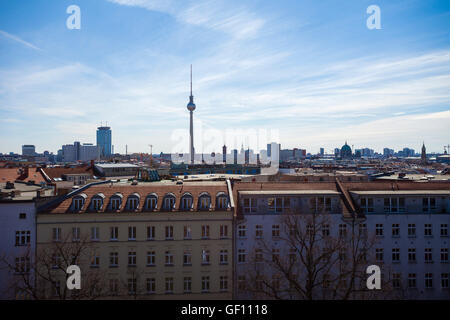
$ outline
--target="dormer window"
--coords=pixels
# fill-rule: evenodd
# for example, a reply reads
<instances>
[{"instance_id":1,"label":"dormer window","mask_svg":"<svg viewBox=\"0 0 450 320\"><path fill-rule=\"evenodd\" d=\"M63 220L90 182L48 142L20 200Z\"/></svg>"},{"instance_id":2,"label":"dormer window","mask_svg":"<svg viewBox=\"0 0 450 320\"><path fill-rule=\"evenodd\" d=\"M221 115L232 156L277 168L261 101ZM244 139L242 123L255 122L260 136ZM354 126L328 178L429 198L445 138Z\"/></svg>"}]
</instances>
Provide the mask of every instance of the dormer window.
<instances>
[{"instance_id":1,"label":"dormer window","mask_svg":"<svg viewBox=\"0 0 450 320\"><path fill-rule=\"evenodd\" d=\"M72 208L75 212L79 211L83 208L85 200L88 197L84 194L80 194L80 195L75 196L72 201Z\"/></svg>"},{"instance_id":2,"label":"dormer window","mask_svg":"<svg viewBox=\"0 0 450 320\"><path fill-rule=\"evenodd\" d=\"M140 195L136 193L135 193L131 195L130 195L128 199L128 209L132 211L138 210L139 206Z\"/></svg>"},{"instance_id":3,"label":"dormer window","mask_svg":"<svg viewBox=\"0 0 450 320\"><path fill-rule=\"evenodd\" d=\"M170 194L168 194L164 197L163 206L164 211L172 211L175 207L175 199L176 201L175 194L174 196L171 192Z\"/></svg>"},{"instance_id":4,"label":"dormer window","mask_svg":"<svg viewBox=\"0 0 450 320\"><path fill-rule=\"evenodd\" d=\"M198 204L199 210L209 210L211 206L211 198L209 194L205 192L201 194L200 193L199 199L199 203Z\"/></svg>"},{"instance_id":5,"label":"dormer window","mask_svg":"<svg viewBox=\"0 0 450 320\"><path fill-rule=\"evenodd\" d=\"M94 211L99 211L102 209L103 203L105 196L101 193L99 193L94 196L91 201L91 209Z\"/></svg>"},{"instance_id":6,"label":"dormer window","mask_svg":"<svg viewBox=\"0 0 450 320\"><path fill-rule=\"evenodd\" d=\"M229 204L228 197L224 192L222 192L218 194L216 198L216 209L225 209L229 208Z\"/></svg>"},{"instance_id":7,"label":"dormer window","mask_svg":"<svg viewBox=\"0 0 450 320\"><path fill-rule=\"evenodd\" d=\"M158 201L157 195L153 193L154 194L150 194L146 199L146 209L150 211L153 211L157 209L157 199Z\"/></svg>"},{"instance_id":8,"label":"dormer window","mask_svg":"<svg viewBox=\"0 0 450 320\"><path fill-rule=\"evenodd\" d=\"M191 194L190 193L186 193L182 196L181 200L180 209L184 211L188 211L192 209L193 207L193 198Z\"/></svg>"},{"instance_id":9,"label":"dormer window","mask_svg":"<svg viewBox=\"0 0 450 320\"><path fill-rule=\"evenodd\" d=\"M123 198L122 194L118 193L117 193L111 197L110 202L110 207L112 211L115 211L120 210L122 199Z\"/></svg>"}]
</instances>

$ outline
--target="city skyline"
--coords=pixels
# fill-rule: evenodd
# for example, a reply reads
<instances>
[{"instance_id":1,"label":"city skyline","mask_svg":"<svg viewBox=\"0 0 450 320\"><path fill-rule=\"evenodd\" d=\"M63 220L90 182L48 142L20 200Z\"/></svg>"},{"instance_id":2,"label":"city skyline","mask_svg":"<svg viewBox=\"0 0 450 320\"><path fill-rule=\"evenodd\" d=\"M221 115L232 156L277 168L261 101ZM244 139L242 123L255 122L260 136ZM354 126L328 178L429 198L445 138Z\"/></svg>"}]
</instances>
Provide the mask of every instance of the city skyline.
<instances>
[{"instance_id":1,"label":"city skyline","mask_svg":"<svg viewBox=\"0 0 450 320\"><path fill-rule=\"evenodd\" d=\"M381 12L381 30L368 30L366 25L368 1L353 1L337 5L329 1L319 4L309 1L279 5L265 2L240 4L224 1L176 2L113 0L92 2L79 0L82 22L80 30L68 30L65 25L69 2L36 1L20 5L7 1L0 5L0 117L2 139L0 153L19 152L23 144L34 144L38 152L59 150L63 144L79 141L95 143L95 131L101 119L108 122L114 131L113 143L116 152L124 154L126 144L129 152L149 152L148 144L152 144L155 151L171 152L170 134L176 129L189 130L189 114L186 110L186 97L189 93L189 64L195 65L196 120L201 120L204 125L221 129L272 128L280 131L280 142L283 148L301 147L314 154L323 146L327 154L346 141L356 149L369 147L381 153L385 147L397 150L408 147L419 151L424 140L428 153L443 153L445 145L449 145L450 91L449 4L436 1L417 3L378 1Z\"/></svg>"}]
</instances>

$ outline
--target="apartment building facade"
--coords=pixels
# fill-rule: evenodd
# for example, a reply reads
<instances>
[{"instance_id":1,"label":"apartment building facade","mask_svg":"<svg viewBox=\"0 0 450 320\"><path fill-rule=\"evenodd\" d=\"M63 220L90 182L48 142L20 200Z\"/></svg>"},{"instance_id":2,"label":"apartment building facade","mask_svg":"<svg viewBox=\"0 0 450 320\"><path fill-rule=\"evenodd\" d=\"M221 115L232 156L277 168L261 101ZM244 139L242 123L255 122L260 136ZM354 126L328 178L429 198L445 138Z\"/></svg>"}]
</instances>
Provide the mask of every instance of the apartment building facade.
<instances>
[{"instance_id":1,"label":"apartment building facade","mask_svg":"<svg viewBox=\"0 0 450 320\"><path fill-rule=\"evenodd\" d=\"M232 291L232 224L233 212L228 185L224 182L196 182L180 184L174 182L132 183L111 183L87 186L70 194L62 201L42 209L37 216L37 256L44 250L67 243L69 247L73 247L73 243L86 243L88 255L75 262L81 267L81 279L85 275L99 275L98 279L104 292L99 293L99 298L142 299L231 299ZM55 265L55 273L60 274L54 284L43 284L48 298L60 298L65 286L65 278ZM62 261L56 252L54 261Z\"/></svg>"}]
</instances>

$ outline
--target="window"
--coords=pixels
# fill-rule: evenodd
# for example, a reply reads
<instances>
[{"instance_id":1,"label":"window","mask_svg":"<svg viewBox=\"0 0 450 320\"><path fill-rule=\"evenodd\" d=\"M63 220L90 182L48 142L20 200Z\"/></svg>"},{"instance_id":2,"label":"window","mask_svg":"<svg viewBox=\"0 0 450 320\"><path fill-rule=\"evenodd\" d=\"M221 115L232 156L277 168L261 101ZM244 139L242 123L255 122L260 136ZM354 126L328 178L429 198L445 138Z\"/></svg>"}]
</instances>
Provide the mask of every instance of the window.
<instances>
[{"instance_id":1,"label":"window","mask_svg":"<svg viewBox=\"0 0 450 320\"><path fill-rule=\"evenodd\" d=\"M346 237L347 233L347 225L343 224L339 224L339 237Z\"/></svg>"},{"instance_id":2,"label":"window","mask_svg":"<svg viewBox=\"0 0 450 320\"><path fill-rule=\"evenodd\" d=\"M255 230L255 237L259 239L262 238L263 238L263 225L256 225Z\"/></svg>"},{"instance_id":3,"label":"window","mask_svg":"<svg viewBox=\"0 0 450 320\"><path fill-rule=\"evenodd\" d=\"M138 198L135 196L128 198L128 206L129 210L131 210L133 211L138 209L139 203L139 198Z\"/></svg>"},{"instance_id":4,"label":"window","mask_svg":"<svg viewBox=\"0 0 450 320\"><path fill-rule=\"evenodd\" d=\"M52 269L56 269L60 267L61 263L61 256L57 254L53 254L52 257Z\"/></svg>"},{"instance_id":5,"label":"window","mask_svg":"<svg viewBox=\"0 0 450 320\"><path fill-rule=\"evenodd\" d=\"M272 237L279 237L280 235L280 225L272 225Z\"/></svg>"},{"instance_id":6,"label":"window","mask_svg":"<svg viewBox=\"0 0 450 320\"><path fill-rule=\"evenodd\" d=\"M128 266L131 267L135 267L136 265L136 252L128 252Z\"/></svg>"},{"instance_id":7,"label":"window","mask_svg":"<svg viewBox=\"0 0 450 320\"><path fill-rule=\"evenodd\" d=\"M424 227L424 236L431 237L432 235L432 224L425 224Z\"/></svg>"},{"instance_id":8,"label":"window","mask_svg":"<svg viewBox=\"0 0 450 320\"><path fill-rule=\"evenodd\" d=\"M280 260L280 249L276 248L275 248L273 249L272 250L272 262L276 262Z\"/></svg>"},{"instance_id":9,"label":"window","mask_svg":"<svg viewBox=\"0 0 450 320\"><path fill-rule=\"evenodd\" d=\"M364 213L373 213L374 211L374 203L373 198L361 198L361 208Z\"/></svg>"},{"instance_id":10,"label":"window","mask_svg":"<svg viewBox=\"0 0 450 320\"><path fill-rule=\"evenodd\" d=\"M166 251L165 254L165 265L168 266L173 266L173 255L171 251Z\"/></svg>"},{"instance_id":11,"label":"window","mask_svg":"<svg viewBox=\"0 0 450 320\"><path fill-rule=\"evenodd\" d=\"M440 253L441 258L441 262L445 262L444 263L449 261L448 256L449 258L448 253L448 248L441 248Z\"/></svg>"},{"instance_id":12,"label":"window","mask_svg":"<svg viewBox=\"0 0 450 320\"><path fill-rule=\"evenodd\" d=\"M227 209L228 207L228 197L224 196L218 196L216 200L216 207L219 209Z\"/></svg>"},{"instance_id":13,"label":"window","mask_svg":"<svg viewBox=\"0 0 450 320\"><path fill-rule=\"evenodd\" d=\"M135 226L132 226L128 227L128 240L131 241L135 241L136 239L136 228Z\"/></svg>"},{"instance_id":14,"label":"window","mask_svg":"<svg viewBox=\"0 0 450 320\"><path fill-rule=\"evenodd\" d=\"M198 202L199 200L199 205L198 205L200 210L206 210L210 209L211 205L211 197L208 195L202 195L201 197L200 195Z\"/></svg>"},{"instance_id":15,"label":"window","mask_svg":"<svg viewBox=\"0 0 450 320\"><path fill-rule=\"evenodd\" d=\"M192 254L190 250L185 250L183 256L183 265L188 266L192 265Z\"/></svg>"},{"instance_id":16,"label":"window","mask_svg":"<svg viewBox=\"0 0 450 320\"><path fill-rule=\"evenodd\" d=\"M188 195L186 195L181 198L181 209L185 211L188 211L192 209L193 207L193 200L192 196Z\"/></svg>"},{"instance_id":17,"label":"window","mask_svg":"<svg viewBox=\"0 0 450 320\"><path fill-rule=\"evenodd\" d=\"M208 250L202 250L202 265L209 265L210 263L210 251Z\"/></svg>"},{"instance_id":18,"label":"window","mask_svg":"<svg viewBox=\"0 0 450 320\"><path fill-rule=\"evenodd\" d=\"M392 237L399 237L400 235L400 228L399 224L392 224Z\"/></svg>"},{"instance_id":19,"label":"window","mask_svg":"<svg viewBox=\"0 0 450 320\"><path fill-rule=\"evenodd\" d=\"M425 283L425 288L429 289L433 287L433 274L431 273L425 273L425 279L424 277Z\"/></svg>"},{"instance_id":20,"label":"window","mask_svg":"<svg viewBox=\"0 0 450 320\"><path fill-rule=\"evenodd\" d=\"M118 279L110 279L109 282L110 291L111 295L117 295L118 291L119 281Z\"/></svg>"},{"instance_id":21,"label":"window","mask_svg":"<svg viewBox=\"0 0 450 320\"><path fill-rule=\"evenodd\" d=\"M310 207L312 211L316 213L321 212L325 212L323 211L330 212L331 210L331 198L327 197L315 197L310 199Z\"/></svg>"},{"instance_id":22,"label":"window","mask_svg":"<svg viewBox=\"0 0 450 320\"><path fill-rule=\"evenodd\" d=\"M191 230L191 226L184 226L184 239L191 239L192 237Z\"/></svg>"},{"instance_id":23,"label":"window","mask_svg":"<svg viewBox=\"0 0 450 320\"><path fill-rule=\"evenodd\" d=\"M330 234L330 228L329 224L326 224L322 225L322 231L323 237L328 237Z\"/></svg>"},{"instance_id":24,"label":"window","mask_svg":"<svg viewBox=\"0 0 450 320\"><path fill-rule=\"evenodd\" d=\"M398 248L393 248L392 251L392 262L400 262L400 249Z\"/></svg>"},{"instance_id":25,"label":"window","mask_svg":"<svg viewBox=\"0 0 450 320\"><path fill-rule=\"evenodd\" d=\"M128 281L128 293L129 295L133 295L136 294L136 286L137 282L136 280L138 279L134 278L129 278Z\"/></svg>"},{"instance_id":26,"label":"window","mask_svg":"<svg viewBox=\"0 0 450 320\"><path fill-rule=\"evenodd\" d=\"M117 241L118 239L118 235L119 231L118 227L111 227L110 230L110 241Z\"/></svg>"},{"instance_id":27,"label":"window","mask_svg":"<svg viewBox=\"0 0 450 320\"><path fill-rule=\"evenodd\" d=\"M405 212L405 199L403 198L384 198L384 212L388 213L392 213Z\"/></svg>"},{"instance_id":28,"label":"window","mask_svg":"<svg viewBox=\"0 0 450 320\"><path fill-rule=\"evenodd\" d=\"M110 255L110 267L118 267L118 252L111 252Z\"/></svg>"},{"instance_id":29,"label":"window","mask_svg":"<svg viewBox=\"0 0 450 320\"><path fill-rule=\"evenodd\" d=\"M166 226L165 229L165 239L168 240L173 240L173 226Z\"/></svg>"},{"instance_id":30,"label":"window","mask_svg":"<svg viewBox=\"0 0 450 320\"><path fill-rule=\"evenodd\" d=\"M432 255L432 248L425 248L424 253L424 257L425 263L431 263L433 262Z\"/></svg>"},{"instance_id":31,"label":"window","mask_svg":"<svg viewBox=\"0 0 450 320\"><path fill-rule=\"evenodd\" d=\"M54 241L61 241L61 228L53 228L52 233L53 242Z\"/></svg>"},{"instance_id":32,"label":"window","mask_svg":"<svg viewBox=\"0 0 450 320\"><path fill-rule=\"evenodd\" d=\"M441 224L440 227L440 236L443 237L447 237L448 235L448 224Z\"/></svg>"},{"instance_id":33,"label":"window","mask_svg":"<svg viewBox=\"0 0 450 320\"><path fill-rule=\"evenodd\" d=\"M384 255L383 248L376 248L376 261L378 262L382 262L384 259Z\"/></svg>"},{"instance_id":34,"label":"window","mask_svg":"<svg viewBox=\"0 0 450 320\"><path fill-rule=\"evenodd\" d=\"M154 240L155 238L155 226L147 226L147 240Z\"/></svg>"},{"instance_id":35,"label":"window","mask_svg":"<svg viewBox=\"0 0 450 320\"><path fill-rule=\"evenodd\" d=\"M228 225L220 225L220 238L228 238Z\"/></svg>"},{"instance_id":36,"label":"window","mask_svg":"<svg viewBox=\"0 0 450 320\"><path fill-rule=\"evenodd\" d=\"M92 227L91 230L91 241L99 241L99 227Z\"/></svg>"},{"instance_id":37,"label":"window","mask_svg":"<svg viewBox=\"0 0 450 320\"><path fill-rule=\"evenodd\" d=\"M291 265L294 264L297 258L297 252L295 248L290 248L289 251L289 261Z\"/></svg>"},{"instance_id":38,"label":"window","mask_svg":"<svg viewBox=\"0 0 450 320\"><path fill-rule=\"evenodd\" d=\"M228 264L228 250L224 249L222 250L220 250L220 252L219 263L223 265L226 264Z\"/></svg>"},{"instance_id":39,"label":"window","mask_svg":"<svg viewBox=\"0 0 450 320\"><path fill-rule=\"evenodd\" d=\"M263 262L263 250L258 248L259 249L255 249L255 262Z\"/></svg>"},{"instance_id":40,"label":"window","mask_svg":"<svg viewBox=\"0 0 450 320\"><path fill-rule=\"evenodd\" d=\"M152 211L156 209L157 207L157 198L154 196L148 196L147 199L146 204L147 210Z\"/></svg>"},{"instance_id":41,"label":"window","mask_svg":"<svg viewBox=\"0 0 450 320\"><path fill-rule=\"evenodd\" d=\"M244 263L246 262L246 258L247 254L245 249L238 249L238 262L240 263Z\"/></svg>"},{"instance_id":42,"label":"window","mask_svg":"<svg viewBox=\"0 0 450 320\"><path fill-rule=\"evenodd\" d=\"M246 286L246 279L245 275L239 275L238 278L238 290L240 291L244 291Z\"/></svg>"},{"instance_id":43,"label":"window","mask_svg":"<svg viewBox=\"0 0 450 320\"><path fill-rule=\"evenodd\" d=\"M166 196L164 199L163 205L163 209L166 211L172 211L174 209L175 203L175 197L173 196Z\"/></svg>"},{"instance_id":44,"label":"window","mask_svg":"<svg viewBox=\"0 0 450 320\"><path fill-rule=\"evenodd\" d=\"M415 237L416 235L416 225L414 224L408 224L408 237Z\"/></svg>"},{"instance_id":45,"label":"window","mask_svg":"<svg viewBox=\"0 0 450 320\"><path fill-rule=\"evenodd\" d=\"M100 211L101 210L103 201L102 198L98 197L94 197L92 200L92 210L96 211Z\"/></svg>"},{"instance_id":46,"label":"window","mask_svg":"<svg viewBox=\"0 0 450 320\"><path fill-rule=\"evenodd\" d=\"M210 226L208 225L202 225L202 239L208 239L210 235Z\"/></svg>"},{"instance_id":47,"label":"window","mask_svg":"<svg viewBox=\"0 0 450 320\"><path fill-rule=\"evenodd\" d=\"M399 273L393 273L392 276L392 285L394 289L399 289L401 286L401 274Z\"/></svg>"},{"instance_id":48,"label":"window","mask_svg":"<svg viewBox=\"0 0 450 320\"><path fill-rule=\"evenodd\" d=\"M73 209L74 211L78 211L82 209L84 203L84 199L80 197L78 197L73 199Z\"/></svg>"},{"instance_id":49,"label":"window","mask_svg":"<svg viewBox=\"0 0 450 320\"><path fill-rule=\"evenodd\" d=\"M15 246L25 246L29 244L30 244L31 238L31 231L16 231L15 236ZM56 241L55 239L54 241Z\"/></svg>"},{"instance_id":50,"label":"window","mask_svg":"<svg viewBox=\"0 0 450 320\"><path fill-rule=\"evenodd\" d=\"M254 213L256 212L257 204L257 199L251 198L245 198L243 201L243 205L244 213Z\"/></svg>"},{"instance_id":51,"label":"window","mask_svg":"<svg viewBox=\"0 0 450 320\"><path fill-rule=\"evenodd\" d=\"M228 290L228 277L226 276L220 276L220 291L224 292Z\"/></svg>"},{"instance_id":52,"label":"window","mask_svg":"<svg viewBox=\"0 0 450 320\"><path fill-rule=\"evenodd\" d=\"M156 291L156 283L155 278L147 278L146 280L146 284L147 294L154 294Z\"/></svg>"},{"instance_id":53,"label":"window","mask_svg":"<svg viewBox=\"0 0 450 320\"><path fill-rule=\"evenodd\" d=\"M431 212L436 209L436 198L423 198L423 212Z\"/></svg>"},{"instance_id":54,"label":"window","mask_svg":"<svg viewBox=\"0 0 450 320\"><path fill-rule=\"evenodd\" d=\"M120 209L121 201L120 197L116 196L114 197L112 197L110 201L111 203L111 209L112 211L116 211Z\"/></svg>"},{"instance_id":55,"label":"window","mask_svg":"<svg viewBox=\"0 0 450 320\"><path fill-rule=\"evenodd\" d=\"M242 239L242 238L246 238L246 232L247 230L246 225L239 225L238 228L238 237Z\"/></svg>"},{"instance_id":56,"label":"window","mask_svg":"<svg viewBox=\"0 0 450 320\"><path fill-rule=\"evenodd\" d=\"M416 274L414 273L409 273L408 276L408 287L411 288L416 288L417 286L416 278Z\"/></svg>"},{"instance_id":57,"label":"window","mask_svg":"<svg viewBox=\"0 0 450 320\"><path fill-rule=\"evenodd\" d=\"M209 276L202 276L202 292L209 292L210 286L210 280Z\"/></svg>"},{"instance_id":58,"label":"window","mask_svg":"<svg viewBox=\"0 0 450 320\"><path fill-rule=\"evenodd\" d=\"M168 277L166 278L165 279L165 293L168 294L172 294L173 292L173 277Z\"/></svg>"},{"instance_id":59,"label":"window","mask_svg":"<svg viewBox=\"0 0 450 320\"><path fill-rule=\"evenodd\" d=\"M376 236L383 236L383 224L376 224L376 231L375 229Z\"/></svg>"},{"instance_id":60,"label":"window","mask_svg":"<svg viewBox=\"0 0 450 320\"><path fill-rule=\"evenodd\" d=\"M30 258L28 257L16 257L15 260L15 272L18 273L22 274L23 273L28 273L30 270Z\"/></svg>"},{"instance_id":61,"label":"window","mask_svg":"<svg viewBox=\"0 0 450 320\"><path fill-rule=\"evenodd\" d=\"M278 213L283 212L284 209L289 209L290 207L290 198L284 198L279 197L275 198L268 198L268 210L272 212L276 212Z\"/></svg>"},{"instance_id":62,"label":"window","mask_svg":"<svg viewBox=\"0 0 450 320\"><path fill-rule=\"evenodd\" d=\"M20 213L19 215L19 219L26 219L26 213Z\"/></svg>"},{"instance_id":63,"label":"window","mask_svg":"<svg viewBox=\"0 0 450 320\"><path fill-rule=\"evenodd\" d=\"M184 293L190 293L192 290L192 278L190 277L184 277Z\"/></svg>"},{"instance_id":64,"label":"window","mask_svg":"<svg viewBox=\"0 0 450 320\"><path fill-rule=\"evenodd\" d=\"M441 288L444 289L448 289L449 287L449 274L447 273L442 273L441 276Z\"/></svg>"},{"instance_id":65,"label":"window","mask_svg":"<svg viewBox=\"0 0 450 320\"><path fill-rule=\"evenodd\" d=\"M411 263L415 263L416 261L416 249L414 248L409 248L408 251L408 262Z\"/></svg>"},{"instance_id":66,"label":"window","mask_svg":"<svg viewBox=\"0 0 450 320\"><path fill-rule=\"evenodd\" d=\"M362 237L367 237L368 233L367 231L367 227L366 223L360 223L359 226L359 236Z\"/></svg>"},{"instance_id":67,"label":"window","mask_svg":"<svg viewBox=\"0 0 450 320\"><path fill-rule=\"evenodd\" d=\"M98 268L100 264L100 255L99 257L98 253L94 253L91 258L91 268Z\"/></svg>"},{"instance_id":68,"label":"window","mask_svg":"<svg viewBox=\"0 0 450 320\"><path fill-rule=\"evenodd\" d=\"M148 251L147 254L147 264L145 265L150 266L155 266L155 258L156 256L155 251Z\"/></svg>"},{"instance_id":69,"label":"window","mask_svg":"<svg viewBox=\"0 0 450 320\"><path fill-rule=\"evenodd\" d=\"M55 296L56 297L60 295L60 291L61 285L60 281L54 281L53 284L53 296Z\"/></svg>"},{"instance_id":70,"label":"window","mask_svg":"<svg viewBox=\"0 0 450 320\"><path fill-rule=\"evenodd\" d=\"M328 274L324 274L322 278L322 286L325 290L326 289L330 287L330 275Z\"/></svg>"}]
</instances>

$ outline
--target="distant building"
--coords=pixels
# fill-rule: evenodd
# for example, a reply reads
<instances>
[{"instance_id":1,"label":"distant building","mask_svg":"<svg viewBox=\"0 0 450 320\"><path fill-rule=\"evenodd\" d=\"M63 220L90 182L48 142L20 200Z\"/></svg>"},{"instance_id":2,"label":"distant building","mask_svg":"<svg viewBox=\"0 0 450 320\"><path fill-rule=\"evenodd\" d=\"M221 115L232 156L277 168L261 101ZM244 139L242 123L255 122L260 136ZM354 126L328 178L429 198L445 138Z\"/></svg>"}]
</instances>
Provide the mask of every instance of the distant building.
<instances>
[{"instance_id":1,"label":"distant building","mask_svg":"<svg viewBox=\"0 0 450 320\"><path fill-rule=\"evenodd\" d=\"M110 157L112 154L112 143L111 132L112 134L110 127L102 126L97 128L97 144L100 148L100 155L103 157Z\"/></svg>"},{"instance_id":2,"label":"distant building","mask_svg":"<svg viewBox=\"0 0 450 320\"><path fill-rule=\"evenodd\" d=\"M36 152L35 151L35 146L33 145L23 145L22 148L22 155L25 156L35 156Z\"/></svg>"},{"instance_id":3,"label":"distant building","mask_svg":"<svg viewBox=\"0 0 450 320\"><path fill-rule=\"evenodd\" d=\"M421 154L421 161L423 164L427 163L426 148L424 144L423 142L423 144Z\"/></svg>"},{"instance_id":4,"label":"distant building","mask_svg":"<svg viewBox=\"0 0 450 320\"><path fill-rule=\"evenodd\" d=\"M388 157L390 157L394 155L394 151L393 149L385 148L383 150L383 156Z\"/></svg>"},{"instance_id":5,"label":"distant building","mask_svg":"<svg viewBox=\"0 0 450 320\"><path fill-rule=\"evenodd\" d=\"M341 149L340 152L340 157L343 159L351 159L352 157L352 150L349 145L348 145L346 141L345 144Z\"/></svg>"},{"instance_id":6,"label":"distant building","mask_svg":"<svg viewBox=\"0 0 450 320\"><path fill-rule=\"evenodd\" d=\"M324 154L324 148L320 148L320 155L323 156Z\"/></svg>"},{"instance_id":7,"label":"distant building","mask_svg":"<svg viewBox=\"0 0 450 320\"><path fill-rule=\"evenodd\" d=\"M88 161L93 160L98 160L100 157L100 147L92 144L88 143L81 145L80 142L74 142L74 145L66 145L62 146L62 162Z\"/></svg>"}]
</instances>

